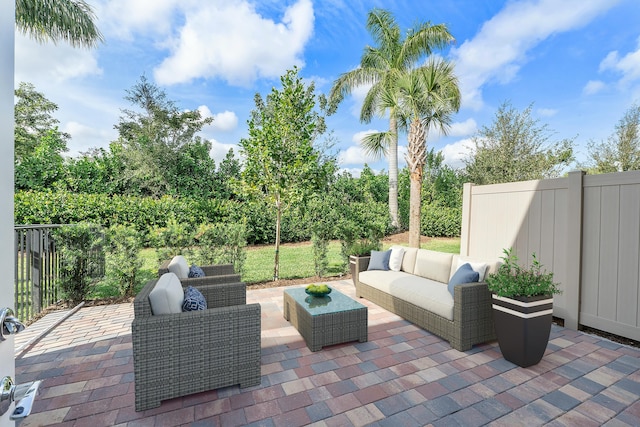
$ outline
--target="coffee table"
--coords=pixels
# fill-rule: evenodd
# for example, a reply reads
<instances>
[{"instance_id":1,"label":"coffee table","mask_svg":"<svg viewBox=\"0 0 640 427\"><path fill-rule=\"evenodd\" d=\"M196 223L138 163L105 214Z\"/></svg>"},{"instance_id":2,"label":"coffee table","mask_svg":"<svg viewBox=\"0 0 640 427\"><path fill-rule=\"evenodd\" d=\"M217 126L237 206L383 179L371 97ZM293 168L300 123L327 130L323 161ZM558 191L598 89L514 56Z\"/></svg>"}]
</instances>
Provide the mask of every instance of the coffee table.
<instances>
[{"instance_id":1,"label":"coffee table","mask_svg":"<svg viewBox=\"0 0 640 427\"><path fill-rule=\"evenodd\" d=\"M311 351L318 351L325 346L353 341L366 342L368 338L368 330L367 326L368 318L367 307L334 289L328 296L316 297L307 295L304 288L285 289L283 294L284 304L283 310L284 318L289 321L300 333Z\"/></svg>"}]
</instances>

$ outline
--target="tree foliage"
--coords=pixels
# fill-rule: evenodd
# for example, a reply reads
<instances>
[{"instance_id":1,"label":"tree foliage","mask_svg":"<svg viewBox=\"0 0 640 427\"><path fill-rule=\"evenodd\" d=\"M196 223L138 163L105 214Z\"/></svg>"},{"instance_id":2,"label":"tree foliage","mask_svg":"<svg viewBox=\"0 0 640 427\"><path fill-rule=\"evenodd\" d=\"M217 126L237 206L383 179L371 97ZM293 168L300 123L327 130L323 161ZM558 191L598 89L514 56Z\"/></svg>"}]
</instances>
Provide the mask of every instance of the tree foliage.
<instances>
[{"instance_id":1,"label":"tree foliage","mask_svg":"<svg viewBox=\"0 0 640 427\"><path fill-rule=\"evenodd\" d=\"M16 101L14 109L15 125L14 129L15 145L15 159L17 163L21 162L33 154L37 147L45 136L49 136L64 143L70 138L69 134L61 132L57 128L59 121L52 115L58 109L58 105L46 98L44 94L36 90L33 84L25 82L21 82L15 92ZM66 151L66 144L60 144L60 151Z\"/></svg>"},{"instance_id":2,"label":"tree foliage","mask_svg":"<svg viewBox=\"0 0 640 427\"><path fill-rule=\"evenodd\" d=\"M632 170L640 170L640 105L635 105L626 111L615 127L613 134L608 137L607 141L603 141L599 143L590 142L588 148L590 163L590 170L594 173L603 173L620 172Z\"/></svg>"},{"instance_id":3,"label":"tree foliage","mask_svg":"<svg viewBox=\"0 0 640 427\"><path fill-rule=\"evenodd\" d=\"M278 278L279 261L278 257L282 211L296 202L303 202L306 196L326 187L329 177L335 172L335 160L326 157L313 145L326 129L324 115L316 110L316 102L322 111L326 104L322 95L316 100L314 84L305 85L298 73L298 69L294 68L281 77L282 89L274 88L264 101L260 94L255 95L256 108L252 112L249 122L249 137L240 141L241 152L246 159L242 176L245 185L250 194L266 198L276 207L276 253L274 269L274 280Z\"/></svg>"},{"instance_id":4,"label":"tree foliage","mask_svg":"<svg viewBox=\"0 0 640 427\"><path fill-rule=\"evenodd\" d=\"M520 113L506 101L498 108L493 123L489 126L484 126L473 139L474 148L465 160L465 173L469 181L479 185L549 178L557 177L574 160L573 147L573 140L550 141L552 133L546 124L542 124L532 117L532 104Z\"/></svg>"},{"instance_id":5,"label":"tree foliage","mask_svg":"<svg viewBox=\"0 0 640 427\"><path fill-rule=\"evenodd\" d=\"M208 192L212 184L215 165L209 154L211 148L210 143L199 138L197 134L206 125L212 122L213 118L202 118L199 111L182 111L169 99L163 90L142 76L132 89L128 90L125 99L139 108L135 110L124 109L118 123L115 127L119 133L118 143L124 165L122 178L128 191L138 191L138 194L158 197L164 194L191 194L195 191Z\"/></svg>"}]
</instances>

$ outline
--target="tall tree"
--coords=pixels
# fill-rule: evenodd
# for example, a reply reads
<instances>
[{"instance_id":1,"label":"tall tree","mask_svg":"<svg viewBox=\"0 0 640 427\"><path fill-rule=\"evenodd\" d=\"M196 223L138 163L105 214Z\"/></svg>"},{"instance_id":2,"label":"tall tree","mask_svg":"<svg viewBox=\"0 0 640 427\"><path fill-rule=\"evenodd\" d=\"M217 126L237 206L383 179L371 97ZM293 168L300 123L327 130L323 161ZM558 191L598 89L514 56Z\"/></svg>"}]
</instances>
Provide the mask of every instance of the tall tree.
<instances>
[{"instance_id":1,"label":"tall tree","mask_svg":"<svg viewBox=\"0 0 640 427\"><path fill-rule=\"evenodd\" d=\"M401 113L402 120L401 127L408 127L408 141L407 162L410 174L409 247L420 247L421 223L421 202L423 175L427 159L427 141L429 130L435 128L446 134L451 122L452 115L460 109L460 92L457 78L454 73L453 64L444 60L430 58L426 66L413 70L398 81L398 109Z\"/></svg>"},{"instance_id":2,"label":"tall tree","mask_svg":"<svg viewBox=\"0 0 640 427\"><path fill-rule=\"evenodd\" d=\"M316 110L316 98L314 84L305 85L298 73L298 69L294 68L281 77L282 89L273 88L265 100L258 94L254 95L256 107L252 112L249 122L249 137L240 141L241 152L246 160L242 174L244 183L251 194L265 198L275 206L276 214L275 256L274 263L274 281L279 279L280 226L283 210L300 201L315 190L326 187L325 183L335 170L335 161L326 158L313 146L318 137L324 133L326 128L324 115ZM319 109L324 111L325 103L323 96L318 96Z\"/></svg>"},{"instance_id":3,"label":"tall tree","mask_svg":"<svg viewBox=\"0 0 640 427\"><path fill-rule=\"evenodd\" d=\"M519 181L557 177L574 160L572 139L550 142L552 133L546 125L531 117L532 104L520 113L510 103L505 102L498 108L493 123L489 126L484 126L473 138L474 147L465 160L465 173L469 181L479 184L488 184Z\"/></svg>"},{"instance_id":4,"label":"tall tree","mask_svg":"<svg viewBox=\"0 0 640 427\"><path fill-rule=\"evenodd\" d=\"M455 40L444 24L432 25L428 22L419 24L408 30L404 39L397 23L391 13L382 9L374 9L369 12L366 25L377 46L366 46L360 62L360 67L341 75L334 83L330 93L330 101L333 108L357 87L371 85L363 104L360 117L361 122L369 123L379 109L386 92L394 92L398 90L397 86L399 79L416 65L420 59L432 54L434 50L443 48ZM388 107L389 119L389 132L385 138L366 142L364 147L371 154L389 156L389 208L393 226L398 227L398 113L393 107Z\"/></svg>"},{"instance_id":5,"label":"tall tree","mask_svg":"<svg viewBox=\"0 0 640 427\"><path fill-rule=\"evenodd\" d=\"M592 165L591 170L596 173L604 173L619 172L633 170L640 170L640 105L634 105L627 111L617 124L614 132L607 140L597 144L591 140L588 147L589 157Z\"/></svg>"},{"instance_id":6,"label":"tall tree","mask_svg":"<svg viewBox=\"0 0 640 427\"><path fill-rule=\"evenodd\" d=\"M95 47L97 43L103 41L103 36L94 22L96 17L90 5L82 0L15 0L16 28L41 43L48 41L56 42L63 40L75 47Z\"/></svg>"},{"instance_id":7,"label":"tall tree","mask_svg":"<svg viewBox=\"0 0 640 427\"><path fill-rule=\"evenodd\" d=\"M209 156L210 142L201 140L196 134L207 124L212 122L213 118L202 118L199 110L189 111L180 110L173 101L169 100L163 90L142 76L132 89L128 90L125 99L139 108L135 110L124 109L118 123L115 127L119 133L118 143L121 147L121 154L125 169L122 177L130 193L159 197L166 193L188 195L199 189L206 189L214 179L213 175L215 168L213 161Z\"/></svg>"},{"instance_id":8,"label":"tall tree","mask_svg":"<svg viewBox=\"0 0 640 427\"><path fill-rule=\"evenodd\" d=\"M57 138L64 142L68 140L70 136L66 133L60 132L57 128L59 122L52 114L58 109L58 105L46 98L44 94L36 90L32 83L21 82L15 92L16 101L14 109L14 115L15 125L14 129L15 147L15 160L19 163L23 161L32 154L41 142L42 138L54 132ZM61 151L66 151L66 147Z\"/></svg>"}]
</instances>

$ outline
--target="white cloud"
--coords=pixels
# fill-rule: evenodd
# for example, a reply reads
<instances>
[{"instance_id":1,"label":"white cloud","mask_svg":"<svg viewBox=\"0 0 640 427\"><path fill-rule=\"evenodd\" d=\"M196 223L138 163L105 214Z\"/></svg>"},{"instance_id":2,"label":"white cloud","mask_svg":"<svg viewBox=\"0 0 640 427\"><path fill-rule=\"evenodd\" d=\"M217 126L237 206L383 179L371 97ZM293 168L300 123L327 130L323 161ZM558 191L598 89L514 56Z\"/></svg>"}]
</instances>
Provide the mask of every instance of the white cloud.
<instances>
[{"instance_id":1,"label":"white cloud","mask_svg":"<svg viewBox=\"0 0 640 427\"><path fill-rule=\"evenodd\" d=\"M69 121L62 126L61 131L71 134L71 141L69 141L69 151L65 154L71 157L76 157L80 154L96 147L105 146L105 142L116 140L118 136L117 132L113 129L108 129L102 128L98 129L73 121Z\"/></svg>"},{"instance_id":2,"label":"white cloud","mask_svg":"<svg viewBox=\"0 0 640 427\"><path fill-rule=\"evenodd\" d=\"M583 89L583 94L588 95L592 95L597 93L603 90L606 86L607 85L603 82L598 80L592 80L588 82L587 83Z\"/></svg>"},{"instance_id":3,"label":"white cloud","mask_svg":"<svg viewBox=\"0 0 640 427\"><path fill-rule=\"evenodd\" d=\"M475 146L472 139L464 139L454 143L446 145L441 151L444 157L444 163L455 169L464 167L464 159L468 157L469 154L473 152Z\"/></svg>"},{"instance_id":4,"label":"white cloud","mask_svg":"<svg viewBox=\"0 0 640 427\"><path fill-rule=\"evenodd\" d=\"M628 53L621 57L618 51L611 51L600 64L600 71L612 70L621 74L620 83L624 86L630 83L640 80L640 37L638 40L638 46L636 50Z\"/></svg>"},{"instance_id":5,"label":"white cloud","mask_svg":"<svg viewBox=\"0 0 640 427\"><path fill-rule=\"evenodd\" d=\"M551 117L557 114L558 112L558 110L556 109L544 108L540 108L537 110L539 115L542 117Z\"/></svg>"},{"instance_id":6,"label":"white cloud","mask_svg":"<svg viewBox=\"0 0 640 427\"><path fill-rule=\"evenodd\" d=\"M171 17L178 7L184 8L189 7L190 1L178 0L100 0L95 5L96 15L100 18L98 24L103 32L108 35L127 40L133 39L133 33L147 33L164 35L170 33L172 22Z\"/></svg>"},{"instance_id":7,"label":"white cloud","mask_svg":"<svg viewBox=\"0 0 640 427\"><path fill-rule=\"evenodd\" d=\"M219 165L221 161L225 158L229 150L232 149L234 150L234 155L237 156L239 155L239 147L235 144L222 143L214 139L208 139L212 145L210 152L210 157L214 159L217 165Z\"/></svg>"},{"instance_id":8,"label":"white cloud","mask_svg":"<svg viewBox=\"0 0 640 427\"><path fill-rule=\"evenodd\" d=\"M252 4L246 1L230 3L222 0L213 2L199 2L196 7L184 9L184 24L177 34L170 36L164 43L171 53L154 71L155 80L162 84L171 84L188 82L196 78L220 78L232 85L241 86L248 86L259 77L276 78L293 65L304 66L303 51L313 32L314 14L311 0L300 0L286 9L281 22L275 22L259 15Z\"/></svg>"},{"instance_id":9,"label":"white cloud","mask_svg":"<svg viewBox=\"0 0 640 427\"><path fill-rule=\"evenodd\" d=\"M449 136L459 137L460 136L467 136L475 133L477 129L477 123L473 118L469 118L463 122L457 122L452 124L448 132Z\"/></svg>"},{"instance_id":10,"label":"white cloud","mask_svg":"<svg viewBox=\"0 0 640 427\"><path fill-rule=\"evenodd\" d=\"M365 154L363 149L359 146L352 146L344 150L340 151L338 158L339 164L344 165L363 165L368 161L375 159L368 158Z\"/></svg>"},{"instance_id":11,"label":"white cloud","mask_svg":"<svg viewBox=\"0 0 640 427\"><path fill-rule=\"evenodd\" d=\"M476 109L482 106L482 88L486 83L494 82L505 84L512 80L517 74L521 66L528 60L527 53L530 49L556 33L573 30L583 26L605 11L611 8L619 1L597 0L586 2L582 0L567 0L560 2L556 0L529 1L508 2L504 9L483 25L479 33L471 40L467 40L458 48L452 49L452 56L456 64L456 71L459 77L463 105Z\"/></svg>"},{"instance_id":12,"label":"white cloud","mask_svg":"<svg viewBox=\"0 0 640 427\"><path fill-rule=\"evenodd\" d=\"M25 81L33 83L38 91L43 91L42 86L54 85L82 77L102 74L102 69L98 66L95 50L80 49L74 48L63 42L57 44L47 43L41 44L18 32L15 36L15 82Z\"/></svg>"},{"instance_id":13,"label":"white cloud","mask_svg":"<svg viewBox=\"0 0 640 427\"><path fill-rule=\"evenodd\" d=\"M198 110L203 118L207 118L211 117L215 120L210 125L211 129L226 132L236 129L238 122L238 118L235 112L229 111L225 111L214 115L206 105L198 106Z\"/></svg>"}]
</instances>

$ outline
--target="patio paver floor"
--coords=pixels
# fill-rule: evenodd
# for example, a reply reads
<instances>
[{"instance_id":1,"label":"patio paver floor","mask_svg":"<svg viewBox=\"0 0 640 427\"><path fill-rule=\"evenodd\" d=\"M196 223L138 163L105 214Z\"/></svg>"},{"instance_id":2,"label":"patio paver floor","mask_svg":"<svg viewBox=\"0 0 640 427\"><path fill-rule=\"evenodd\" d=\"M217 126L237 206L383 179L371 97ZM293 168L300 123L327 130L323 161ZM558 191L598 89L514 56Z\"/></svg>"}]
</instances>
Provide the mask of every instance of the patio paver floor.
<instances>
[{"instance_id":1,"label":"patio paver floor","mask_svg":"<svg viewBox=\"0 0 640 427\"><path fill-rule=\"evenodd\" d=\"M141 412L134 411L134 381L130 327L133 314L132 304L83 307L35 343L33 337L51 325L58 313L47 315L16 336L16 348L21 350L16 359L16 376L19 383L39 379L43 380L33 413L21 423L21 427L54 425L71 426L261 426L419 426L484 425L507 426L521 425L532 426L640 426L640 349L623 345L598 337L554 325L546 354L539 364L527 369L520 368L503 359L496 342L480 345L467 352L454 350L443 340L364 299L357 299L369 307L369 341L365 343L346 343L311 352L296 329L282 317L282 287L247 291L248 302L259 302L262 307L262 384L245 390L235 386L166 401L158 408ZM349 280L330 284L353 298L355 289Z\"/></svg>"}]
</instances>

